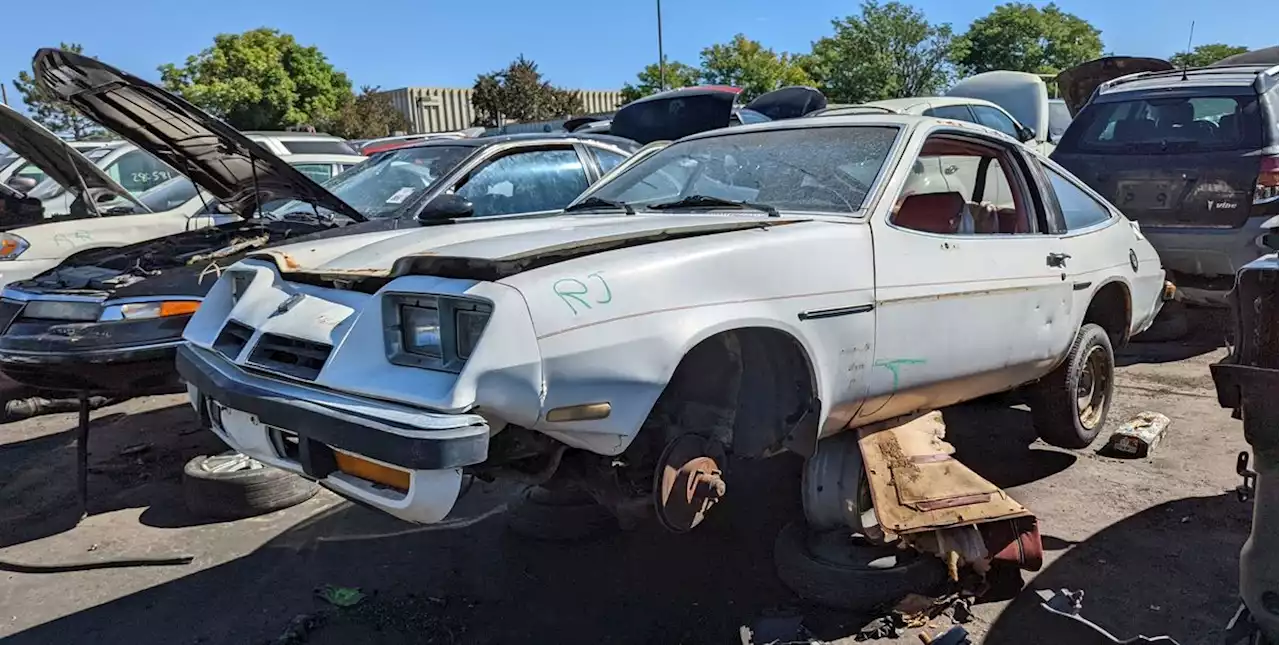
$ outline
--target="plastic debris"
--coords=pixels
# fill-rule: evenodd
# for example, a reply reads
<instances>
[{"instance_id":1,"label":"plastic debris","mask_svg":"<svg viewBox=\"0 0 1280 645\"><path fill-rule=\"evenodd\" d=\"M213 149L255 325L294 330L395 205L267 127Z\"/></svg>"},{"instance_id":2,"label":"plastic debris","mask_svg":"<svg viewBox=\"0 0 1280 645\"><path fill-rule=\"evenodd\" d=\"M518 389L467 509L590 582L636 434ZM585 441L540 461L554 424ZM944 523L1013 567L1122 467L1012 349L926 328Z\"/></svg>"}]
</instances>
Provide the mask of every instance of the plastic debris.
<instances>
[{"instance_id":1,"label":"plastic debris","mask_svg":"<svg viewBox=\"0 0 1280 645\"><path fill-rule=\"evenodd\" d=\"M1113 433L1101 452L1112 455L1133 458L1146 458L1162 439L1172 421L1166 416L1156 412L1145 411L1136 415Z\"/></svg>"},{"instance_id":2,"label":"plastic debris","mask_svg":"<svg viewBox=\"0 0 1280 645\"><path fill-rule=\"evenodd\" d=\"M351 607L359 603L365 598L365 594L358 588L346 587L341 587L327 584L316 591L317 595L326 602L337 607Z\"/></svg>"}]
</instances>

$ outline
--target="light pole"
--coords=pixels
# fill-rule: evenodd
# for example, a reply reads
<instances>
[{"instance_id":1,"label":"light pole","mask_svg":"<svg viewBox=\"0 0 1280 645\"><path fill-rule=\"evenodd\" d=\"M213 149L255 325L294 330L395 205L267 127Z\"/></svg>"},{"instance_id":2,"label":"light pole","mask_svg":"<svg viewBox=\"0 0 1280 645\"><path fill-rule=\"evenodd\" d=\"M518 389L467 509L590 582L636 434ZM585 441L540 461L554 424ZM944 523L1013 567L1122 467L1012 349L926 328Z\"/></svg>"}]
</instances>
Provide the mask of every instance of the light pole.
<instances>
[{"instance_id":1,"label":"light pole","mask_svg":"<svg viewBox=\"0 0 1280 645\"><path fill-rule=\"evenodd\" d=\"M663 54L662 33L662 23L661 0L656 0L657 12L657 32L659 60L660 82L660 91L666 91L665 62L665 58Z\"/></svg>"}]
</instances>

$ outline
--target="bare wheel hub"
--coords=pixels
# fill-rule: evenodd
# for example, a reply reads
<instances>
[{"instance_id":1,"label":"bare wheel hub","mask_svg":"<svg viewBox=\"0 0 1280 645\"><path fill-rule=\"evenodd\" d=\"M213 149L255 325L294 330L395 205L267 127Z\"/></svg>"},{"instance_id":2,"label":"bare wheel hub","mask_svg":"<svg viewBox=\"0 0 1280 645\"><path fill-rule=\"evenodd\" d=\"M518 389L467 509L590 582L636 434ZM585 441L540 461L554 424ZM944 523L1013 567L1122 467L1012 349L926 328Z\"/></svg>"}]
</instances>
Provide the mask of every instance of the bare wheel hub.
<instances>
[{"instance_id":1,"label":"bare wheel hub","mask_svg":"<svg viewBox=\"0 0 1280 645\"><path fill-rule=\"evenodd\" d=\"M702 522L708 512L727 492L719 463L724 458L717 442L697 435L686 434L670 441L659 460L655 476L654 500L657 517L664 527L676 533L688 532Z\"/></svg>"}]
</instances>

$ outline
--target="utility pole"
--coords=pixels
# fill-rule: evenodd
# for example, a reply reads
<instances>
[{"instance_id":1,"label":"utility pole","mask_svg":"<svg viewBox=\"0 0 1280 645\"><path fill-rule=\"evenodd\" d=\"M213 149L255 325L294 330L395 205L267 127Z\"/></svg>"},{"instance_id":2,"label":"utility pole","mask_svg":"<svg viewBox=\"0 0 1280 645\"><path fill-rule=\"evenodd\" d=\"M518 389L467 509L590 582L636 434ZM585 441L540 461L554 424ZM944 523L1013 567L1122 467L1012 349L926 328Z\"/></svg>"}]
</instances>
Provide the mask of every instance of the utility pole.
<instances>
[{"instance_id":1,"label":"utility pole","mask_svg":"<svg viewBox=\"0 0 1280 645\"><path fill-rule=\"evenodd\" d=\"M665 72L665 58L663 53L662 32L662 23L661 0L656 0L657 12L657 32L659 60L660 82L660 90L663 91L667 90Z\"/></svg>"}]
</instances>

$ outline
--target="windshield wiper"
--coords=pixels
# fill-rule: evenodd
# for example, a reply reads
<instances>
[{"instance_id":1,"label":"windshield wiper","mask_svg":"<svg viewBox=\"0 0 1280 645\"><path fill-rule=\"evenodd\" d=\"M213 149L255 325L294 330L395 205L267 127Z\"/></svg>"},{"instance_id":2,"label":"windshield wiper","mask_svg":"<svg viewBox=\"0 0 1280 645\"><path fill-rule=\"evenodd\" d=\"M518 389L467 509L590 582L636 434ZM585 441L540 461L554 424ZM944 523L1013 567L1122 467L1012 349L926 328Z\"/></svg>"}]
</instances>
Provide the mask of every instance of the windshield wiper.
<instances>
[{"instance_id":1,"label":"windshield wiper","mask_svg":"<svg viewBox=\"0 0 1280 645\"><path fill-rule=\"evenodd\" d=\"M607 208L622 210L628 215L635 215L635 210L631 205L624 202L610 200L593 196L587 198L580 202L564 209L564 213L576 210L583 210Z\"/></svg>"},{"instance_id":2,"label":"windshield wiper","mask_svg":"<svg viewBox=\"0 0 1280 645\"><path fill-rule=\"evenodd\" d=\"M675 201L650 204L645 208L656 210L687 208L711 208L720 207L747 208L767 213L771 217L780 217L779 211L774 207L767 204L745 201L739 201L702 195L691 195Z\"/></svg>"}]
</instances>

